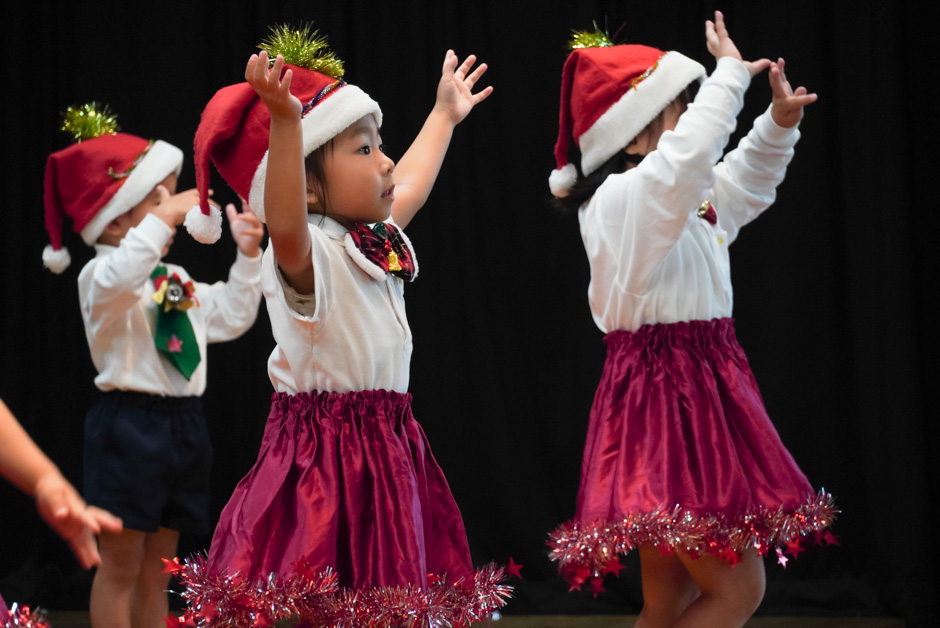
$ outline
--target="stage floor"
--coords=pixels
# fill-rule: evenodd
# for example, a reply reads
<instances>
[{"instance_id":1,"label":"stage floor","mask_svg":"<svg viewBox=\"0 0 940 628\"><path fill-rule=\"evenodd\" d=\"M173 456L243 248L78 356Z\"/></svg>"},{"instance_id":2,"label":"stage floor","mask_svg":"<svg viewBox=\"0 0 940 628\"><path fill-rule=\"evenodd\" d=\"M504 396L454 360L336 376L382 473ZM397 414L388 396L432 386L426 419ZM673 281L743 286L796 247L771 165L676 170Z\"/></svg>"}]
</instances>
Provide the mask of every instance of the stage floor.
<instances>
[{"instance_id":1,"label":"stage floor","mask_svg":"<svg viewBox=\"0 0 940 628\"><path fill-rule=\"evenodd\" d=\"M533 615L529 616L507 616L491 624L493 628L632 628L636 620L636 616L552 616ZM905 624L901 619L877 617L858 618L754 617L746 624L746 628L905 628ZM53 628L90 628L88 614L83 612L53 612L48 616Z\"/></svg>"}]
</instances>

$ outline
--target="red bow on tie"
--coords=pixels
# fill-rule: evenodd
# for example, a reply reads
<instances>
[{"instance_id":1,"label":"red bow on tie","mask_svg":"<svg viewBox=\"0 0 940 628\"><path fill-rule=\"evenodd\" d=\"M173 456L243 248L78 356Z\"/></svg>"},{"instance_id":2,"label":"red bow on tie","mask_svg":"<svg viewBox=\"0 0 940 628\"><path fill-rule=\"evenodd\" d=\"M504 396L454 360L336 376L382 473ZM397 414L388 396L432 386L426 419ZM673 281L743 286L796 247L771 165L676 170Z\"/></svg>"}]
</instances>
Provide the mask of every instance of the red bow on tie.
<instances>
[{"instance_id":1,"label":"red bow on tie","mask_svg":"<svg viewBox=\"0 0 940 628\"><path fill-rule=\"evenodd\" d=\"M379 267L382 271L392 274L409 281L414 279L416 272L416 267L411 250L405 243L402 233L396 226L388 223L381 222L376 224L371 228L363 223L357 223L355 229L348 232L359 251L373 264Z\"/></svg>"}]
</instances>

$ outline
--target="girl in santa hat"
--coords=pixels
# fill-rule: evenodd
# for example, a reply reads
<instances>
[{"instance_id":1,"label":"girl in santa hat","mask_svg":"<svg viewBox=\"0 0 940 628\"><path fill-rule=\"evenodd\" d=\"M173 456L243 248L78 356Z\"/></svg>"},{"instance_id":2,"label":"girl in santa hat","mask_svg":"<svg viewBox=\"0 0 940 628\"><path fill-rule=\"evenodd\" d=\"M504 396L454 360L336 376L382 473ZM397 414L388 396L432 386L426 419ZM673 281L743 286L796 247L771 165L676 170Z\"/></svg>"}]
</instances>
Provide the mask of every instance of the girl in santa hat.
<instances>
[{"instance_id":1,"label":"girl in santa hat","mask_svg":"<svg viewBox=\"0 0 940 628\"><path fill-rule=\"evenodd\" d=\"M760 604L764 590L763 555L771 552L783 563L811 543L835 541L828 530L835 513L829 494L816 493L781 442L765 410L756 383L734 333L728 248L743 227L771 204L792 155L804 107L817 99L802 87L792 89L784 74L784 60L743 61L718 11L706 25L707 46L718 66L706 79L703 66L683 55L638 45L613 45L606 38L580 48L591 36L580 34L564 66L559 134L550 186L560 205L577 211L591 270L589 300L595 322L606 335L607 357L590 416L575 518L551 533L552 557L570 583L601 592L603 575L620 571L619 555L639 549L644 603L637 626L741 626ZM768 68L773 102L735 149L721 159L752 77ZM693 101L688 87L702 81Z\"/></svg>"},{"instance_id":2,"label":"girl in santa hat","mask_svg":"<svg viewBox=\"0 0 940 628\"><path fill-rule=\"evenodd\" d=\"M403 230L425 202L441 166L455 126L493 89L472 90L487 67L470 56L461 64L452 50L445 56L435 104L419 134L397 164L385 154L380 133L382 114L378 104L360 89L342 80L342 66L312 33L281 28L263 52L247 61L246 82L220 89L207 106L196 136L197 183L205 195L208 190L208 159L266 223L271 240L262 264L263 289L277 345L268 362L275 391L257 463L240 483L221 516L205 566L194 560L180 569L193 615L208 607L232 621L274 621L294 614L333 625L397 626L409 616L417 625L466 624L503 604L505 592L498 567L473 571L461 516L421 428L412 415L408 385L412 338L404 309L403 285L416 277L419 264ZM286 48L318 49L316 58L303 60L275 54ZM312 589L328 595L291 597L291 591ZM277 42L297 35L305 43L280 47ZM234 575L239 583L258 582L258 586L230 586Z\"/></svg>"}]
</instances>

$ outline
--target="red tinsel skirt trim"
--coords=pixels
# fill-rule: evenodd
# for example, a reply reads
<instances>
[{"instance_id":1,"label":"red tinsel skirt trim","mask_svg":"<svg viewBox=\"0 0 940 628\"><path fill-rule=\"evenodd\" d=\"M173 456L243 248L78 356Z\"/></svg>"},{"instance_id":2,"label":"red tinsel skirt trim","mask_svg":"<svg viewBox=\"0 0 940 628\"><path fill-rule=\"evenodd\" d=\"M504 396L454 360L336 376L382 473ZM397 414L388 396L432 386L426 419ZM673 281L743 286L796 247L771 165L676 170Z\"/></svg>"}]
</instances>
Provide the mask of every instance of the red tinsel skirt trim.
<instances>
[{"instance_id":1,"label":"red tinsel skirt trim","mask_svg":"<svg viewBox=\"0 0 940 628\"><path fill-rule=\"evenodd\" d=\"M829 530L838 512L829 493L821 491L794 510L770 510L762 507L753 512L732 517L722 514L702 516L677 507L671 510L661 509L654 512L633 514L616 521L596 521L586 524L571 521L563 524L550 534L551 559L558 562L560 572L575 589L588 581L596 591L601 578L608 573L617 574L622 567L618 557L641 545L657 546L663 553L682 552L694 558L712 554L732 564L739 562L741 553L753 548L762 556L774 549L781 564L786 567L785 552L795 556L809 545L822 543L835 545L836 539Z\"/></svg>"},{"instance_id":2,"label":"red tinsel skirt trim","mask_svg":"<svg viewBox=\"0 0 940 628\"><path fill-rule=\"evenodd\" d=\"M304 565L297 565L295 574L289 577L274 575L248 582L237 575L227 575L209 568L204 557L196 555L181 564L168 561L168 571L173 571L187 589L183 594L189 608L177 625L219 628L235 628L272 626L277 622L286 620L303 622L307 625L320 628L425 628L429 626L466 626L485 618L504 605L511 596L512 587L504 583L506 576L504 569L492 563L476 571L472 578L451 580L429 574L427 588L412 586L393 586L354 590L339 587L336 574L330 570L314 574Z\"/></svg>"},{"instance_id":3,"label":"red tinsel skirt trim","mask_svg":"<svg viewBox=\"0 0 940 628\"><path fill-rule=\"evenodd\" d=\"M29 606L21 606L14 602L11 608L8 608L0 595L0 628L51 628L47 620L45 611L38 609L31 610Z\"/></svg>"}]
</instances>

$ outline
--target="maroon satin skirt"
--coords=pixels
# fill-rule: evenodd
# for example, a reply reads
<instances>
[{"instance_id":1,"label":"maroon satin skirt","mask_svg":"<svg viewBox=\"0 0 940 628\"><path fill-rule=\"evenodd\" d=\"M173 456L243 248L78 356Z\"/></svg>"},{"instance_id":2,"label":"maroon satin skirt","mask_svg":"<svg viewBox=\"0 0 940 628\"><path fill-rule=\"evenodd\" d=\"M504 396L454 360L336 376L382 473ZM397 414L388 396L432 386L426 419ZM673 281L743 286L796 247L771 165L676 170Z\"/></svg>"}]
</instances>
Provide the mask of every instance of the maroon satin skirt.
<instances>
[{"instance_id":1,"label":"maroon satin skirt","mask_svg":"<svg viewBox=\"0 0 940 628\"><path fill-rule=\"evenodd\" d=\"M801 544L815 543L832 522L835 512L830 495L815 492L780 439L767 414L754 377L734 333L733 318L645 326L634 332L616 331L606 334L607 358L591 410L575 518L551 533L549 545L563 575L577 585L620 569L616 557L643 543L658 546L663 551L683 551L694 557L709 553L734 563L746 549L798 551Z\"/></svg>"},{"instance_id":2,"label":"maroon satin skirt","mask_svg":"<svg viewBox=\"0 0 940 628\"><path fill-rule=\"evenodd\" d=\"M462 519L442 472L432 454L423 430L411 415L411 395L377 390L346 393L275 394L257 462L237 487L221 516L212 541L207 564L214 570L251 579L275 573L286 578L295 573L294 563L307 562L311 573L333 568L341 586L354 589L411 585L426 587L429 573L472 579L474 575Z\"/></svg>"},{"instance_id":3,"label":"maroon satin skirt","mask_svg":"<svg viewBox=\"0 0 940 628\"><path fill-rule=\"evenodd\" d=\"M615 331L605 337L608 354L591 412L583 460L576 521L619 518L627 513L646 512L676 505L694 512L734 515L755 510L758 506L795 508L814 491L782 443L765 410L760 392L747 360L735 336L732 318L644 326L635 332Z\"/></svg>"}]
</instances>

